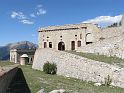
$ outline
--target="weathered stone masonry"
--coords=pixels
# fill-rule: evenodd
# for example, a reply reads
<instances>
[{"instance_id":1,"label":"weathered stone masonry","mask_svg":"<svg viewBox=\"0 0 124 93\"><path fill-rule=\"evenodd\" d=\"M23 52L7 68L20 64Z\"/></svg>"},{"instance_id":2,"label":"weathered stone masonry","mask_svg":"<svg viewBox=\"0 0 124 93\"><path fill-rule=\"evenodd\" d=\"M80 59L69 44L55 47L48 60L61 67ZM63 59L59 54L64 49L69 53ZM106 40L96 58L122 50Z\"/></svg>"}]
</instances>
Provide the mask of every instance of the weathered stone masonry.
<instances>
[{"instance_id":1,"label":"weathered stone masonry","mask_svg":"<svg viewBox=\"0 0 124 93\"><path fill-rule=\"evenodd\" d=\"M18 69L18 65L10 65L12 66L0 67L0 93L6 93L7 91L7 89L10 84Z\"/></svg>"},{"instance_id":2,"label":"weathered stone masonry","mask_svg":"<svg viewBox=\"0 0 124 93\"><path fill-rule=\"evenodd\" d=\"M95 34L99 32L99 30L96 25L91 24L87 24L81 23L83 24L73 24L61 26L52 26L45 28L41 28L37 31L39 31L39 41L38 39L39 43L39 48L52 48L58 50L76 50L81 46L91 43L95 42L98 39L95 36Z\"/></svg>"},{"instance_id":3,"label":"weathered stone masonry","mask_svg":"<svg viewBox=\"0 0 124 93\"><path fill-rule=\"evenodd\" d=\"M110 65L106 63L96 61L92 60L76 55L61 51L50 49L38 49L35 54L33 66L34 69L43 70L43 66L47 61L58 64L57 65L57 74L69 77L73 77L79 79L88 81L99 82L103 81L104 83L104 78L108 76L109 74L112 79L112 85L122 87L124 88L124 69L116 66Z\"/></svg>"}]
</instances>

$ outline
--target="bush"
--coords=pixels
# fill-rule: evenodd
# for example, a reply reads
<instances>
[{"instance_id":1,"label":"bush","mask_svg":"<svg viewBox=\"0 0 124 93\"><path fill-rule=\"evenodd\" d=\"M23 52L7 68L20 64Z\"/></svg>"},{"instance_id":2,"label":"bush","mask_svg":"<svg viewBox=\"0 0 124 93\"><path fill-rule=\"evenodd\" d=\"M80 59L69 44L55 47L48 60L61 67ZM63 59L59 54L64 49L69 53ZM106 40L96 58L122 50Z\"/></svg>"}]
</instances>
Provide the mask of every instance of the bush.
<instances>
[{"instance_id":1,"label":"bush","mask_svg":"<svg viewBox=\"0 0 124 93\"><path fill-rule=\"evenodd\" d=\"M48 62L44 64L43 67L43 71L47 74L53 74L51 75L56 74L57 70L57 67L55 63L50 63Z\"/></svg>"},{"instance_id":2,"label":"bush","mask_svg":"<svg viewBox=\"0 0 124 93\"><path fill-rule=\"evenodd\" d=\"M110 85L112 82L112 80L109 75L105 78L104 86L105 85L106 86L110 86Z\"/></svg>"}]
</instances>

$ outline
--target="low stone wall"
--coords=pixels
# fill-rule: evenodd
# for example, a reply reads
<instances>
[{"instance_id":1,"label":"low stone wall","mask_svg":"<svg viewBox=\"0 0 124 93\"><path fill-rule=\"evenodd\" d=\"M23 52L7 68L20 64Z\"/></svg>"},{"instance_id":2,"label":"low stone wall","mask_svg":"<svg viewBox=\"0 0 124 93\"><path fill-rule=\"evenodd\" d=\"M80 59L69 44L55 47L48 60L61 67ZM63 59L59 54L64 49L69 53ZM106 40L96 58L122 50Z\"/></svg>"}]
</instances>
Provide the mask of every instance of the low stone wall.
<instances>
[{"instance_id":1,"label":"low stone wall","mask_svg":"<svg viewBox=\"0 0 124 93\"><path fill-rule=\"evenodd\" d=\"M34 69L43 70L43 65L48 61L52 63L54 63L53 62L57 64L57 73L58 75L62 75L68 77L72 77L83 80L87 81L100 82L104 82L104 78L106 78L109 74L112 79L112 85L122 87L124 88L124 69L122 68L105 63L96 61L81 57L77 55L71 54L66 52L60 51L49 49L38 49L35 54L35 56L32 68Z\"/></svg>"},{"instance_id":2,"label":"low stone wall","mask_svg":"<svg viewBox=\"0 0 124 93\"><path fill-rule=\"evenodd\" d=\"M6 93L8 87L16 73L18 69L18 65L9 65L11 66L1 67L0 68L0 93Z\"/></svg>"}]
</instances>

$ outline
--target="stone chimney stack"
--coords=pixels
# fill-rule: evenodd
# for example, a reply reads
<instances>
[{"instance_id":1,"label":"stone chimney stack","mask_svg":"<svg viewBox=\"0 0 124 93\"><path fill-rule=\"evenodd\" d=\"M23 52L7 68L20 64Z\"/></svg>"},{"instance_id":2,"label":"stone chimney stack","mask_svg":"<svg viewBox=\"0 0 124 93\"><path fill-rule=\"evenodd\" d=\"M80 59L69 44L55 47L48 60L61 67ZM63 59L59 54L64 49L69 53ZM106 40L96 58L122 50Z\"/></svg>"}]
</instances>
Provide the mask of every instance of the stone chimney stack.
<instances>
[{"instance_id":1,"label":"stone chimney stack","mask_svg":"<svg viewBox=\"0 0 124 93\"><path fill-rule=\"evenodd\" d=\"M124 28L124 15L123 13L121 21L121 24Z\"/></svg>"}]
</instances>

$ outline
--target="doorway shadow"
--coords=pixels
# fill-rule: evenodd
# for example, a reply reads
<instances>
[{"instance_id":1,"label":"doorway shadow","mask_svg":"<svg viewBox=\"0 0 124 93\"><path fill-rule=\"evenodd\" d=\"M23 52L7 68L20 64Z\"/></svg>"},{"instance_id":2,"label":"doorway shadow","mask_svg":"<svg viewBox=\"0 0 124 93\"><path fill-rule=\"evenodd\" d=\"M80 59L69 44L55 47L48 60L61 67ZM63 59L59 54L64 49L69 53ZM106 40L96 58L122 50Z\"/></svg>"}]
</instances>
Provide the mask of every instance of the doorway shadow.
<instances>
[{"instance_id":1,"label":"doorway shadow","mask_svg":"<svg viewBox=\"0 0 124 93\"><path fill-rule=\"evenodd\" d=\"M18 72L17 70L16 74L13 79L8 88L6 93L31 93L30 89L29 88L25 78L22 70L20 69L22 68L18 68Z\"/></svg>"}]
</instances>

